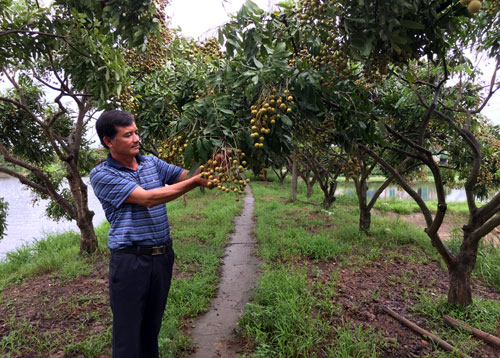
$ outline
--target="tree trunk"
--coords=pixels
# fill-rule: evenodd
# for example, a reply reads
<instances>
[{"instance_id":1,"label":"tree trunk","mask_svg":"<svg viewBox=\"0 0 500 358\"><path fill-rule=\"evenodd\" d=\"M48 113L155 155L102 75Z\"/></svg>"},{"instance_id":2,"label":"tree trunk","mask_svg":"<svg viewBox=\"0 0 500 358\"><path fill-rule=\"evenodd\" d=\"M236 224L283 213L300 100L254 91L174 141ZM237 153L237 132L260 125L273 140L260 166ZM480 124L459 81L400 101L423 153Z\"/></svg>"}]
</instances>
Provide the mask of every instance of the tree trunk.
<instances>
[{"instance_id":1,"label":"tree trunk","mask_svg":"<svg viewBox=\"0 0 500 358\"><path fill-rule=\"evenodd\" d=\"M285 169L284 173L282 167L279 168L273 168L274 173L275 173L279 180L280 184L284 184L283 183L288 173L288 169Z\"/></svg>"},{"instance_id":2,"label":"tree trunk","mask_svg":"<svg viewBox=\"0 0 500 358\"><path fill-rule=\"evenodd\" d=\"M333 181L328 184L330 185L326 185L323 187L327 190L323 190L324 194L324 199L322 203L322 207L326 210L330 208L330 207L336 200L335 196L337 184L336 180ZM329 180L328 177L327 175L327 180Z\"/></svg>"},{"instance_id":3,"label":"tree trunk","mask_svg":"<svg viewBox=\"0 0 500 358\"><path fill-rule=\"evenodd\" d=\"M306 197L309 198L312 196L313 192L314 181L310 180L309 179L306 183L306 187L307 189L306 193Z\"/></svg>"},{"instance_id":4,"label":"tree trunk","mask_svg":"<svg viewBox=\"0 0 500 358\"><path fill-rule=\"evenodd\" d=\"M472 304L471 274L476 262L477 254L478 244L473 244L471 239L467 235L466 233L459 253L454 264L451 265L448 270L449 274L450 284L448 295L448 302L451 304L466 306Z\"/></svg>"},{"instance_id":5,"label":"tree trunk","mask_svg":"<svg viewBox=\"0 0 500 358\"><path fill-rule=\"evenodd\" d=\"M355 184L357 193L359 210L360 212L359 226L359 230L366 232L370 229L371 223L371 213L368 207L367 202L367 193L368 187L365 181L358 182L356 179Z\"/></svg>"},{"instance_id":6,"label":"tree trunk","mask_svg":"<svg viewBox=\"0 0 500 358\"><path fill-rule=\"evenodd\" d=\"M322 203L322 208L326 210L330 208L333 203L334 203L336 199L333 192L333 195L327 194L324 195L324 199Z\"/></svg>"},{"instance_id":7,"label":"tree trunk","mask_svg":"<svg viewBox=\"0 0 500 358\"><path fill-rule=\"evenodd\" d=\"M82 217L77 220L77 224L79 228L81 233L80 248L80 253L94 253L98 248L98 241L94 229L92 221L93 215L94 217L94 212L86 209L86 213Z\"/></svg>"},{"instance_id":8,"label":"tree trunk","mask_svg":"<svg viewBox=\"0 0 500 358\"><path fill-rule=\"evenodd\" d=\"M68 173L67 177L70 188L76 209L76 214L72 216L81 232L80 249L80 253L94 253L98 248L98 241L96 237L92 220L95 213L88 208L88 187L83 181L79 173L70 165L68 165Z\"/></svg>"},{"instance_id":9,"label":"tree trunk","mask_svg":"<svg viewBox=\"0 0 500 358\"><path fill-rule=\"evenodd\" d=\"M292 201L296 200L297 196L297 191L298 171L298 166L296 158L293 158L292 165L292 178L291 199Z\"/></svg>"},{"instance_id":10,"label":"tree trunk","mask_svg":"<svg viewBox=\"0 0 500 358\"><path fill-rule=\"evenodd\" d=\"M314 185L316 182L316 178L314 175L311 179L310 175L310 171L306 171L306 173L302 177L306 185L306 189L307 189L306 193L306 197L309 198L311 197L313 193L313 189Z\"/></svg>"},{"instance_id":11,"label":"tree trunk","mask_svg":"<svg viewBox=\"0 0 500 358\"><path fill-rule=\"evenodd\" d=\"M450 285L448 295L448 303L457 305L466 306L472 304L471 276L470 269L465 265L459 264L454 267L449 269L449 273Z\"/></svg>"},{"instance_id":12,"label":"tree trunk","mask_svg":"<svg viewBox=\"0 0 500 358\"><path fill-rule=\"evenodd\" d=\"M362 231L366 232L370 229L371 223L371 212L365 205L364 207L360 207L360 213L359 230Z\"/></svg>"}]
</instances>

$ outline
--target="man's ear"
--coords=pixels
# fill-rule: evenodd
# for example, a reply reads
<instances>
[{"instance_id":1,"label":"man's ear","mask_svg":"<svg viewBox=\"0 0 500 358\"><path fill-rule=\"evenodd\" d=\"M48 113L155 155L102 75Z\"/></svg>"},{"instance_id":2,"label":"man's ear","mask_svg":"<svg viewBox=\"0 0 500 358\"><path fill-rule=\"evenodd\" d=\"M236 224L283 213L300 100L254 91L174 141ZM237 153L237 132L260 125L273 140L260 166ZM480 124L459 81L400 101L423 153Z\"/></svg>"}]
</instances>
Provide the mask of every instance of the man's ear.
<instances>
[{"instance_id":1,"label":"man's ear","mask_svg":"<svg viewBox=\"0 0 500 358\"><path fill-rule=\"evenodd\" d=\"M111 147L112 145L112 141L110 137L106 136L105 137L104 135L103 140L106 145L106 146Z\"/></svg>"}]
</instances>

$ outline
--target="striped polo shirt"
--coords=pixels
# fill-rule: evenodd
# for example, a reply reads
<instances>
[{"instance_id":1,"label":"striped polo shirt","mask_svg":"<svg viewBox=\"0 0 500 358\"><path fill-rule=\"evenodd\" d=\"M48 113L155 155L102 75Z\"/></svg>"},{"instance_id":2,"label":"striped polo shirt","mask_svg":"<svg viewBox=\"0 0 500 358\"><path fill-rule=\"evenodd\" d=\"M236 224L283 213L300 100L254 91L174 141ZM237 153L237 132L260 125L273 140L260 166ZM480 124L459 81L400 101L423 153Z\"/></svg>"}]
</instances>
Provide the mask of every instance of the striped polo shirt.
<instances>
[{"instance_id":1,"label":"striped polo shirt","mask_svg":"<svg viewBox=\"0 0 500 358\"><path fill-rule=\"evenodd\" d=\"M133 245L159 245L167 243L170 238L170 231L165 203L151 208L135 204L124 203L127 197L139 186L146 190L163 187L174 183L184 169L167 163L153 156L137 155L138 165L137 170L133 170L122 165L116 161L108 154L107 160L94 168L90 174L91 184L95 194L101 203L107 219L110 224L108 247L113 250L127 247Z\"/></svg>"}]
</instances>

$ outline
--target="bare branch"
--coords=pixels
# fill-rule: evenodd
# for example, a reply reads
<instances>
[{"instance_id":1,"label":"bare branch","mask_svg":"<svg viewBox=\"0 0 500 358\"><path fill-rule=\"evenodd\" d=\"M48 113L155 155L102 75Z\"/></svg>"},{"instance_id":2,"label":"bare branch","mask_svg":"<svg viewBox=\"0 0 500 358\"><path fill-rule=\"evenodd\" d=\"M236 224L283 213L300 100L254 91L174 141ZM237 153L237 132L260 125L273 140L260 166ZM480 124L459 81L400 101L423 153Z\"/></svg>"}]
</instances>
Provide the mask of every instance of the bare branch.
<instances>
[{"instance_id":1,"label":"bare branch","mask_svg":"<svg viewBox=\"0 0 500 358\"><path fill-rule=\"evenodd\" d=\"M500 86L497 86L497 88L494 88L496 83L496 75L497 73L500 68L500 54L496 59L496 63L495 68L490 81L489 89L488 93L480 107L470 112L473 114L476 114L481 112L485 107L493 95L500 87Z\"/></svg>"},{"instance_id":2,"label":"bare branch","mask_svg":"<svg viewBox=\"0 0 500 358\"><path fill-rule=\"evenodd\" d=\"M385 128L393 135L400 140L406 143L418 151L423 153L427 155L431 155L432 157L432 152L421 146L421 143L417 144L403 136L387 124L385 124ZM416 157L421 158L421 155Z\"/></svg>"},{"instance_id":3,"label":"bare branch","mask_svg":"<svg viewBox=\"0 0 500 358\"><path fill-rule=\"evenodd\" d=\"M475 203L475 199L473 193L473 189L476 183L480 168L482 156L481 152L481 148L479 143L470 131L466 130L460 129L452 119L447 115L439 111L434 112L447 122L451 128L461 136L473 151L474 157L473 166L471 170L470 174L466 182L465 187L469 210L473 215L476 211L477 207Z\"/></svg>"},{"instance_id":4,"label":"bare branch","mask_svg":"<svg viewBox=\"0 0 500 358\"><path fill-rule=\"evenodd\" d=\"M426 221L427 228L431 227L433 223L432 215L426 204L418 194L418 193L413 190L404 179L399 172L371 149L360 143L359 142L359 147L369 154L391 173L392 175L403 188L417 203ZM426 231L426 232L430 238L432 243L436 248L443 258L449 268L455 260L453 253L449 249L442 241L437 233L431 235Z\"/></svg>"},{"instance_id":5,"label":"bare branch","mask_svg":"<svg viewBox=\"0 0 500 358\"><path fill-rule=\"evenodd\" d=\"M471 238L473 241L473 243L477 243L481 238L485 236L489 233L495 228L500 225L500 213L498 213L492 218L487 221L478 228L471 233Z\"/></svg>"},{"instance_id":6,"label":"bare branch","mask_svg":"<svg viewBox=\"0 0 500 358\"><path fill-rule=\"evenodd\" d=\"M90 56L84 53L70 42L66 36L49 33L31 30L13 29L12 29L4 31L0 31L0 36L4 36L14 34L20 34L37 35L54 38L56 39L60 39L63 41L75 51L81 55L88 58L92 58Z\"/></svg>"},{"instance_id":7,"label":"bare branch","mask_svg":"<svg viewBox=\"0 0 500 358\"><path fill-rule=\"evenodd\" d=\"M367 207L370 211L374 206L379 197L382 193L394 180L392 176L386 180L379 188L374 194ZM408 167L401 171L403 166L406 161L405 159L398 168L397 170L402 174L413 169L417 167L421 164L416 164Z\"/></svg>"},{"instance_id":8,"label":"bare branch","mask_svg":"<svg viewBox=\"0 0 500 358\"><path fill-rule=\"evenodd\" d=\"M427 127L429 122L432 115L435 110L437 103L441 94L441 88L446 82L448 78L448 74L446 61L444 57L442 57L443 67L445 71L445 75L435 88L434 98L431 104L427 108L427 112L422 122L420 127L418 144L422 146L424 141Z\"/></svg>"},{"instance_id":9,"label":"bare branch","mask_svg":"<svg viewBox=\"0 0 500 358\"><path fill-rule=\"evenodd\" d=\"M49 195L48 191L45 187L38 184L28 179L23 175L14 171L7 169L9 168L0 167L0 172L8 175L12 177L16 178L23 184L33 188L47 195Z\"/></svg>"},{"instance_id":10,"label":"bare branch","mask_svg":"<svg viewBox=\"0 0 500 358\"><path fill-rule=\"evenodd\" d=\"M14 87L15 88L18 95L22 104L27 107L27 103L23 92L19 86L15 79L15 75L17 71L17 69L15 69L13 74L11 77L3 67L2 70L2 71L9 81Z\"/></svg>"},{"instance_id":11,"label":"bare branch","mask_svg":"<svg viewBox=\"0 0 500 358\"><path fill-rule=\"evenodd\" d=\"M68 201L58 194L50 179L42 171L35 167L10 155L6 148L0 144L0 151L4 157L5 161L24 168L28 170L43 182L44 186L42 186L28 179L20 174L12 172L6 168L0 167L0 171L17 178L24 184L29 186L51 197L56 202L63 207L70 216L76 217L75 209Z\"/></svg>"},{"instance_id":12,"label":"bare branch","mask_svg":"<svg viewBox=\"0 0 500 358\"><path fill-rule=\"evenodd\" d=\"M500 205L500 192L499 192L486 204L483 206L479 207L476 211L473 216L475 221L476 221L480 218L486 218L483 220L487 220L491 217L497 213Z\"/></svg>"}]
</instances>

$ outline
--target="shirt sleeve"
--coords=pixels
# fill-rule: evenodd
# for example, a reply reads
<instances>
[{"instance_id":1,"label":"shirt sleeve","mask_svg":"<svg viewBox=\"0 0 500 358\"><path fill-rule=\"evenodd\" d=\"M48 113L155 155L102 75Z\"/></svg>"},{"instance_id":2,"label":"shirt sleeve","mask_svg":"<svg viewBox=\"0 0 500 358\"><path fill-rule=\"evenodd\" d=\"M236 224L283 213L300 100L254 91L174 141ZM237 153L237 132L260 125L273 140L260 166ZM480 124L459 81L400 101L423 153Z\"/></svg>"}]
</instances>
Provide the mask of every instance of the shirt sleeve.
<instances>
[{"instance_id":1,"label":"shirt sleeve","mask_svg":"<svg viewBox=\"0 0 500 358\"><path fill-rule=\"evenodd\" d=\"M155 161L156 167L157 165L159 175L161 179L163 185L167 184L169 185L174 184L180 175L184 170L184 168L173 165L163 161L163 160L153 157Z\"/></svg>"},{"instance_id":2,"label":"shirt sleeve","mask_svg":"<svg viewBox=\"0 0 500 358\"><path fill-rule=\"evenodd\" d=\"M104 171L92 171L90 177L92 187L97 198L102 202L106 202L110 204L115 208L119 208L133 191L139 186L138 184L113 173Z\"/></svg>"}]
</instances>

